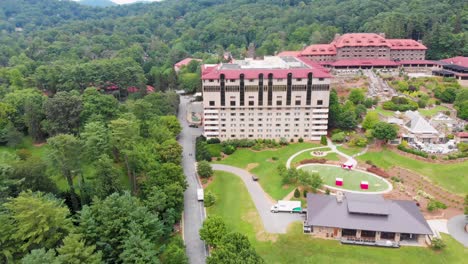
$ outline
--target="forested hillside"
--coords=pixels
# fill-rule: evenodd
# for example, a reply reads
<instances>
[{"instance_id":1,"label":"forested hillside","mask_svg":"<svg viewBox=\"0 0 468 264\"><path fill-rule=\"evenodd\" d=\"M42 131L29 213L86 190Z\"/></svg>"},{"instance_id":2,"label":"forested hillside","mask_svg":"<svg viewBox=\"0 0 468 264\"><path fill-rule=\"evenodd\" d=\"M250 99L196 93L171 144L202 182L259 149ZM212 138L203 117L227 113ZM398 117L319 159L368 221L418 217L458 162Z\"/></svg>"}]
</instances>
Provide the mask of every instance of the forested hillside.
<instances>
[{"instance_id":1,"label":"forested hillside","mask_svg":"<svg viewBox=\"0 0 468 264\"><path fill-rule=\"evenodd\" d=\"M270 55L283 50L300 50L305 44L329 42L336 33L357 32L385 32L388 37L421 39L429 47L428 58L435 59L468 54L468 5L460 0L235 0L169 0L147 4L137 4L102 8L85 6L68 0L0 0L0 263L71 263L79 259L81 263L187 263L183 246L176 231L183 207L183 193L187 185L180 165L182 149L175 139L181 130L176 117L179 96L169 90L181 87L194 92L199 86L199 68L195 61L176 75L172 67L175 62L189 56L203 59L207 62L219 62L224 51L229 51L236 57L243 57L250 42L257 46L257 55Z\"/></svg>"}]
</instances>

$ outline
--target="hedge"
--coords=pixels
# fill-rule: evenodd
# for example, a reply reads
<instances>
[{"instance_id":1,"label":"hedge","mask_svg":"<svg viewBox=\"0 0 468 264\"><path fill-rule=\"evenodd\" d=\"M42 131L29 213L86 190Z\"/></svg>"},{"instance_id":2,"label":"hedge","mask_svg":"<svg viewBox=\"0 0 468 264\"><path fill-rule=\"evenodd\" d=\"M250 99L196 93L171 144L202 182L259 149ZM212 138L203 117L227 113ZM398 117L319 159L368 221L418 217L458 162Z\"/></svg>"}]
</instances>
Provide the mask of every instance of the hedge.
<instances>
[{"instance_id":1,"label":"hedge","mask_svg":"<svg viewBox=\"0 0 468 264\"><path fill-rule=\"evenodd\" d=\"M408 148L400 144L397 148L402 151L405 152L409 153L426 158L428 158L428 154L422 151L414 149Z\"/></svg>"}]
</instances>

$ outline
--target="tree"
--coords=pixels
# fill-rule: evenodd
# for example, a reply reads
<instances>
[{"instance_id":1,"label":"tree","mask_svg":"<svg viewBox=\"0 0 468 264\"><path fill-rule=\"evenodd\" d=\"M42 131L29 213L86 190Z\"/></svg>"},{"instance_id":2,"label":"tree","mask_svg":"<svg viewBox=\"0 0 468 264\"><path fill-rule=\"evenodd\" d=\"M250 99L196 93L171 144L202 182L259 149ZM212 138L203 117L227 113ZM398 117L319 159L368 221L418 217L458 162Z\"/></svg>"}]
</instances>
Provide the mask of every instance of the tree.
<instances>
[{"instance_id":1,"label":"tree","mask_svg":"<svg viewBox=\"0 0 468 264\"><path fill-rule=\"evenodd\" d=\"M157 254L156 245L149 240L144 233L140 230L138 230L138 226L134 223L131 223L129 232L128 237L124 242L123 246L123 250L119 257L123 264L132 264L136 263L138 264L153 263L157 264L159 261Z\"/></svg>"},{"instance_id":2,"label":"tree","mask_svg":"<svg viewBox=\"0 0 468 264\"><path fill-rule=\"evenodd\" d=\"M47 140L49 147L49 156L52 163L61 173L66 179L70 190L70 196L72 204L73 209L75 212L79 210L79 205L77 196L75 190L73 181L73 177L77 175L81 170L81 164L80 160L81 150L81 144L79 140L72 135L62 134L58 135Z\"/></svg>"},{"instance_id":3,"label":"tree","mask_svg":"<svg viewBox=\"0 0 468 264\"><path fill-rule=\"evenodd\" d=\"M299 198L300 196L300 191L296 188L294 192L294 196L295 198Z\"/></svg>"},{"instance_id":4,"label":"tree","mask_svg":"<svg viewBox=\"0 0 468 264\"><path fill-rule=\"evenodd\" d=\"M73 228L69 209L64 205L62 200L59 200L52 195L39 192L26 191L21 193L18 197L10 199L4 206L6 210L6 214L0 217L0 222L2 229L8 227L12 228L11 233L7 234L0 231L3 241L10 241L15 243L15 247L11 249L10 254L16 253L23 254L32 250L41 248L48 249L52 249L59 245L62 240Z\"/></svg>"},{"instance_id":5,"label":"tree","mask_svg":"<svg viewBox=\"0 0 468 264\"><path fill-rule=\"evenodd\" d=\"M336 90L335 91L334 89L330 91L329 108L328 127L330 128L334 128L338 127L338 123L339 117L341 114L342 109L340 104Z\"/></svg>"},{"instance_id":6,"label":"tree","mask_svg":"<svg viewBox=\"0 0 468 264\"><path fill-rule=\"evenodd\" d=\"M322 135L320 141L321 144L323 145L327 145L328 144L327 139L325 135Z\"/></svg>"},{"instance_id":7,"label":"tree","mask_svg":"<svg viewBox=\"0 0 468 264\"><path fill-rule=\"evenodd\" d=\"M132 187L132 191L136 193L136 176L131 167L131 162L129 159L129 154L133 149L135 145L139 138L139 127L138 122L133 118L131 117L127 119L122 118L111 121L110 126L110 140L111 144L114 148L114 153L123 155L125 163L127 170L127 174ZM119 155L116 155L117 160L118 159Z\"/></svg>"},{"instance_id":8,"label":"tree","mask_svg":"<svg viewBox=\"0 0 468 264\"><path fill-rule=\"evenodd\" d=\"M466 196L465 194L464 205L464 214L467 215L468 215L468 193Z\"/></svg>"},{"instance_id":9,"label":"tree","mask_svg":"<svg viewBox=\"0 0 468 264\"><path fill-rule=\"evenodd\" d=\"M104 198L112 194L112 193L119 192L123 189L119 181L119 177L120 173L118 169L114 167L113 161L109 157L108 155L104 154L99 157L99 158L95 163L95 167L96 169L94 178L96 179L95 188L95 194L100 198Z\"/></svg>"},{"instance_id":10,"label":"tree","mask_svg":"<svg viewBox=\"0 0 468 264\"><path fill-rule=\"evenodd\" d=\"M53 249L47 251L43 248L39 249L36 249L31 251L28 255L24 256L21 260L21 264L29 264L48 263L53 264L57 263L57 260L55 250Z\"/></svg>"},{"instance_id":11,"label":"tree","mask_svg":"<svg viewBox=\"0 0 468 264\"><path fill-rule=\"evenodd\" d=\"M366 116L363 121L362 126L365 130L372 129L373 129L375 125L379 122L379 117L377 112L368 112L366 115Z\"/></svg>"},{"instance_id":12,"label":"tree","mask_svg":"<svg viewBox=\"0 0 468 264\"><path fill-rule=\"evenodd\" d=\"M181 133L182 128L176 116L171 115L169 116L163 116L159 118L158 122L168 128L171 132L173 136L174 137L175 137Z\"/></svg>"},{"instance_id":13,"label":"tree","mask_svg":"<svg viewBox=\"0 0 468 264\"><path fill-rule=\"evenodd\" d=\"M101 121L106 122L113 119L118 116L119 110L119 104L117 100L111 95L106 95L102 94L95 88L87 88L83 94L83 110L81 113L81 119L82 123L86 123L89 120L97 121L97 120Z\"/></svg>"},{"instance_id":14,"label":"tree","mask_svg":"<svg viewBox=\"0 0 468 264\"><path fill-rule=\"evenodd\" d=\"M80 234L71 234L63 239L63 245L57 249L58 255L57 259L59 263L70 264L79 264L83 263L98 264L102 263L102 256L101 252L95 252L96 245L86 246L85 242Z\"/></svg>"},{"instance_id":15,"label":"tree","mask_svg":"<svg viewBox=\"0 0 468 264\"><path fill-rule=\"evenodd\" d=\"M13 179L22 180L21 190L22 189L24 190L29 189L33 191L40 191L44 192L57 193L57 188L55 184L49 177L46 172L47 168L47 164L39 158L32 157L22 161L18 161L12 164L13 171L11 178Z\"/></svg>"},{"instance_id":16,"label":"tree","mask_svg":"<svg viewBox=\"0 0 468 264\"><path fill-rule=\"evenodd\" d=\"M176 236L171 239L173 240L167 245L167 246L161 256L161 259L162 263L169 264L188 264L188 259L185 253L185 248L184 243L180 237Z\"/></svg>"},{"instance_id":17,"label":"tree","mask_svg":"<svg viewBox=\"0 0 468 264\"><path fill-rule=\"evenodd\" d=\"M377 138L377 139L386 141L395 139L397 135L397 128L393 125L388 123L382 122L378 122L374 127L372 133L373 137Z\"/></svg>"},{"instance_id":18,"label":"tree","mask_svg":"<svg viewBox=\"0 0 468 264\"><path fill-rule=\"evenodd\" d=\"M45 117L43 108L43 104L45 100L45 97L41 96L42 97L27 98L25 102L24 109L24 116L26 127L27 125L29 135L33 138L34 142L38 142L43 140L43 132L41 124Z\"/></svg>"},{"instance_id":19,"label":"tree","mask_svg":"<svg viewBox=\"0 0 468 264\"><path fill-rule=\"evenodd\" d=\"M337 121L337 127L343 130L351 130L355 129L357 125L356 114L352 108L348 108L347 110L345 107L339 115Z\"/></svg>"},{"instance_id":20,"label":"tree","mask_svg":"<svg viewBox=\"0 0 468 264\"><path fill-rule=\"evenodd\" d=\"M361 104L363 103L365 99L365 95L363 90L361 89L352 89L348 97L349 100L355 105Z\"/></svg>"},{"instance_id":21,"label":"tree","mask_svg":"<svg viewBox=\"0 0 468 264\"><path fill-rule=\"evenodd\" d=\"M222 238L226 235L227 231L227 227L223 219L219 216L213 215L215 216L209 216L203 223L202 227L199 232L200 234L200 238L206 242L209 246L216 247L221 244L221 242Z\"/></svg>"},{"instance_id":22,"label":"tree","mask_svg":"<svg viewBox=\"0 0 468 264\"><path fill-rule=\"evenodd\" d=\"M97 122L90 122L85 125L84 131L80 133L80 137L82 138L83 142L83 153L86 158L90 161L95 161L103 154L111 153L110 152L109 134L108 130L102 122L95 121Z\"/></svg>"},{"instance_id":23,"label":"tree","mask_svg":"<svg viewBox=\"0 0 468 264\"><path fill-rule=\"evenodd\" d=\"M216 197L212 192L208 191L206 193L205 191L204 198L204 206L206 207L210 207L214 205L216 201Z\"/></svg>"},{"instance_id":24,"label":"tree","mask_svg":"<svg viewBox=\"0 0 468 264\"><path fill-rule=\"evenodd\" d=\"M181 88L187 92L188 93L193 93L197 92L200 88L201 86L200 77L198 74L194 73L180 73L178 77Z\"/></svg>"},{"instance_id":25,"label":"tree","mask_svg":"<svg viewBox=\"0 0 468 264\"><path fill-rule=\"evenodd\" d=\"M259 264L264 263L264 260L257 254L246 236L242 234L238 233L229 233L223 237L220 246L214 250L212 254L207 258L207 264L215 264L219 263L232 264L236 263Z\"/></svg>"},{"instance_id":26,"label":"tree","mask_svg":"<svg viewBox=\"0 0 468 264\"><path fill-rule=\"evenodd\" d=\"M197 165L197 172L199 176L203 178L207 178L210 177L213 173L212 167L211 166L209 162L205 161L199 161Z\"/></svg>"},{"instance_id":27,"label":"tree","mask_svg":"<svg viewBox=\"0 0 468 264\"><path fill-rule=\"evenodd\" d=\"M149 209L142 205L141 201L136 197L131 196L129 192L122 194L115 193L107 197L103 200L95 199L91 205L84 206L79 216L79 231L88 244L96 245L97 250L102 251L103 261L107 263L114 263L123 261L119 256L122 251L116 249L123 249L125 243L129 238L129 234L130 230L139 230L144 234L147 240L153 244L156 249L156 243L164 236L162 223L158 220L157 216L150 212Z\"/></svg>"},{"instance_id":28,"label":"tree","mask_svg":"<svg viewBox=\"0 0 468 264\"><path fill-rule=\"evenodd\" d=\"M52 135L56 135L62 133L72 133L76 134L80 125L80 117L82 109L82 100L80 95L75 92L58 92L55 96L45 101L44 106L44 112L47 119L42 123L47 132Z\"/></svg>"},{"instance_id":29,"label":"tree","mask_svg":"<svg viewBox=\"0 0 468 264\"><path fill-rule=\"evenodd\" d=\"M174 138L167 140L160 144L155 145L155 149L154 147L156 153L157 159L160 163L168 163L181 164L182 152L183 151L181 146Z\"/></svg>"}]
</instances>

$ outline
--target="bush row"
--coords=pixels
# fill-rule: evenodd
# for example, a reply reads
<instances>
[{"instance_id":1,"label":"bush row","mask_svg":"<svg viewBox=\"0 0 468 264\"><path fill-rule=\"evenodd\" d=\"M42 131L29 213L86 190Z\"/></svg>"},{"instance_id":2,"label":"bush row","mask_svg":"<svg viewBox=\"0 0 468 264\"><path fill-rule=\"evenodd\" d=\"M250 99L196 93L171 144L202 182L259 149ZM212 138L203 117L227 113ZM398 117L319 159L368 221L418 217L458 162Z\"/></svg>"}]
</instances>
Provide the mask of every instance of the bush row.
<instances>
[{"instance_id":1,"label":"bush row","mask_svg":"<svg viewBox=\"0 0 468 264\"><path fill-rule=\"evenodd\" d=\"M397 148L402 151L405 152L409 153L426 158L428 157L428 154L422 151L410 148L405 147L403 144L399 144Z\"/></svg>"}]
</instances>

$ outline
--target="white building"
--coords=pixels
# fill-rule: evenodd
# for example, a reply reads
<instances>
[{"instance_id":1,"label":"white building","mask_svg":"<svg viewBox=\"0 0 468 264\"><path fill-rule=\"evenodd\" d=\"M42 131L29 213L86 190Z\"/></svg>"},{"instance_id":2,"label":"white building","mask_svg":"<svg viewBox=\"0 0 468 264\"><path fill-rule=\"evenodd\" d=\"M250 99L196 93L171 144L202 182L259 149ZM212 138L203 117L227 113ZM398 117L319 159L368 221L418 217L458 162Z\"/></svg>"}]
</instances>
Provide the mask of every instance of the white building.
<instances>
[{"instance_id":1,"label":"white building","mask_svg":"<svg viewBox=\"0 0 468 264\"><path fill-rule=\"evenodd\" d=\"M202 77L204 116L204 135L209 138L217 137L222 140L234 138L266 138L277 139L281 138L292 139L319 140L321 136L327 134L330 74L326 69L306 58L297 58L289 56L282 57L272 56L260 60L246 59L223 64L202 66Z\"/></svg>"}]
</instances>

